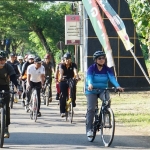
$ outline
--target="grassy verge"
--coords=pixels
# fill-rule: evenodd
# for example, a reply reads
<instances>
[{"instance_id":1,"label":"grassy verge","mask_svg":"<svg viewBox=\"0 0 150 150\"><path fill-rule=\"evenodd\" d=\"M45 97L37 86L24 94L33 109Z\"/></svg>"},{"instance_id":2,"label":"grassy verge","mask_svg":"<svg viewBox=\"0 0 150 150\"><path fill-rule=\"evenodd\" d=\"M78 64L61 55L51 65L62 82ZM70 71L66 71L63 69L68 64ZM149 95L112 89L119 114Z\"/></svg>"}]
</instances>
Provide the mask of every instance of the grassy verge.
<instances>
[{"instance_id":1,"label":"grassy verge","mask_svg":"<svg viewBox=\"0 0 150 150\"><path fill-rule=\"evenodd\" d=\"M127 127L133 130L137 131L146 135L150 135L150 91L143 91L141 92L125 92L120 94L120 96L117 94L111 93L111 99L112 101L111 106L114 112L116 121L116 124L122 125ZM86 98L83 92L83 81L79 81L77 85L77 99L82 99L82 106L85 106L86 108Z\"/></svg>"}]
</instances>

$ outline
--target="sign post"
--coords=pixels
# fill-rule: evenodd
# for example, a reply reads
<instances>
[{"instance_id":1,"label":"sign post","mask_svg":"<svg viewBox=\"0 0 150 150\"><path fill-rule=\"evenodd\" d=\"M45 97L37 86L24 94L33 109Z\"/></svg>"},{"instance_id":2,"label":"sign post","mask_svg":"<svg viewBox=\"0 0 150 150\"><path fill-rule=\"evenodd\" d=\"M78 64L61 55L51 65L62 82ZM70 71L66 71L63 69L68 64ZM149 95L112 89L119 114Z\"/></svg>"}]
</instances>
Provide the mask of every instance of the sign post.
<instances>
[{"instance_id":1,"label":"sign post","mask_svg":"<svg viewBox=\"0 0 150 150\"><path fill-rule=\"evenodd\" d=\"M63 41L59 41L56 46L57 46L58 49L61 50L62 55L63 57L65 45Z\"/></svg>"},{"instance_id":2,"label":"sign post","mask_svg":"<svg viewBox=\"0 0 150 150\"><path fill-rule=\"evenodd\" d=\"M65 45L80 45L80 16L78 15L65 15Z\"/></svg>"}]
</instances>

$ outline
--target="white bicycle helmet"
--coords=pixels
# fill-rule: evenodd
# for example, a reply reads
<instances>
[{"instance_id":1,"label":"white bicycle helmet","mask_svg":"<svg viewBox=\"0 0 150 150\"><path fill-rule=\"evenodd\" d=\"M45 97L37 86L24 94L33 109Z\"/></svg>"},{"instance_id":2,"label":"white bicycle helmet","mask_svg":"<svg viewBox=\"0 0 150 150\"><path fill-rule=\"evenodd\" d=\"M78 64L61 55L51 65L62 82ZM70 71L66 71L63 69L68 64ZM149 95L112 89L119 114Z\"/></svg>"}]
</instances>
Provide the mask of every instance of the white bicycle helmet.
<instances>
[{"instance_id":1,"label":"white bicycle helmet","mask_svg":"<svg viewBox=\"0 0 150 150\"><path fill-rule=\"evenodd\" d=\"M28 59L34 59L36 57L34 55L30 54L28 55Z\"/></svg>"},{"instance_id":2,"label":"white bicycle helmet","mask_svg":"<svg viewBox=\"0 0 150 150\"><path fill-rule=\"evenodd\" d=\"M23 60L23 57L21 56L17 56L17 59L20 60L20 59Z\"/></svg>"}]
</instances>

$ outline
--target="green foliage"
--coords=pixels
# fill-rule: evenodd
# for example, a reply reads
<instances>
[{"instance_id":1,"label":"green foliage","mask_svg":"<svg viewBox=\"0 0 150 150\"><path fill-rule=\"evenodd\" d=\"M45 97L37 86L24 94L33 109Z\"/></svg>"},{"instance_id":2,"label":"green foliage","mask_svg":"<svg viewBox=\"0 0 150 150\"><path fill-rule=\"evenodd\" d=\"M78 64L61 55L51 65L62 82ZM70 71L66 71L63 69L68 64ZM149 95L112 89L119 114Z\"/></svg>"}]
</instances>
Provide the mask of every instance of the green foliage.
<instances>
[{"instance_id":1,"label":"green foliage","mask_svg":"<svg viewBox=\"0 0 150 150\"><path fill-rule=\"evenodd\" d=\"M148 51L146 47L150 46L150 5L148 0L128 0L130 8L134 22L136 27L137 33L139 37L139 39L142 45L144 57L147 58L148 58Z\"/></svg>"},{"instance_id":2,"label":"green foliage","mask_svg":"<svg viewBox=\"0 0 150 150\"><path fill-rule=\"evenodd\" d=\"M1 31L0 37L1 39L5 37L11 39L17 43L21 43L17 45L16 50L18 53L22 53L21 50L22 48L24 54L31 52L36 54L42 57L50 50L54 55L58 53L59 55L60 51L57 49L56 45L59 40L64 41L65 37L64 28L65 30L64 17L67 14L71 14L70 4L68 3L53 3L49 2L43 3L39 1L38 1L34 3L28 3L28 1L21 0L19 1L0 1L0 16L1 14L0 21L0 33Z\"/></svg>"}]
</instances>

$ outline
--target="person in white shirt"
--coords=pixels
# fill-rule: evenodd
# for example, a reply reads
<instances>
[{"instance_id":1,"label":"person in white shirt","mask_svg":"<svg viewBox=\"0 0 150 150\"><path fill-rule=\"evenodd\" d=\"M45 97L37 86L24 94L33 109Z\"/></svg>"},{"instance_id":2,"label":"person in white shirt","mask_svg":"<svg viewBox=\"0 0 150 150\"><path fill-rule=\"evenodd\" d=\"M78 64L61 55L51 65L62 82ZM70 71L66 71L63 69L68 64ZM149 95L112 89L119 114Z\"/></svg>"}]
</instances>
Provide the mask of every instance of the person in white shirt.
<instances>
[{"instance_id":1,"label":"person in white shirt","mask_svg":"<svg viewBox=\"0 0 150 150\"><path fill-rule=\"evenodd\" d=\"M29 65L27 69L27 90L28 88L27 93L27 102L29 105L31 94L32 88L36 87L40 87L38 88L37 89L38 105L38 117L42 116L41 115L40 108L41 101L40 97L40 93L41 87L45 86L44 85L45 73L45 69L43 65L41 64L42 62L40 57L36 57L34 60L34 64Z\"/></svg>"}]
</instances>

